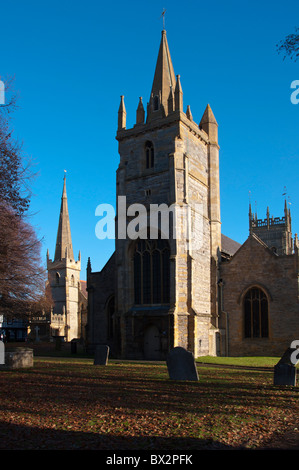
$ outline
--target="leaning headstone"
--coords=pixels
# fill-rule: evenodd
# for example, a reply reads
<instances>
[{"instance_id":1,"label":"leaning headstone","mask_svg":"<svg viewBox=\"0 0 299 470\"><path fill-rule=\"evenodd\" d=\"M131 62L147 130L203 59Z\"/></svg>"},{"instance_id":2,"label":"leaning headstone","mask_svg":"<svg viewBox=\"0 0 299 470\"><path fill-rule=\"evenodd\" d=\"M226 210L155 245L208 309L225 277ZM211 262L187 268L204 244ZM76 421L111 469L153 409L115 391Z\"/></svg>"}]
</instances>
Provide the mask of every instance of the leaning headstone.
<instances>
[{"instance_id":1,"label":"leaning headstone","mask_svg":"<svg viewBox=\"0 0 299 470\"><path fill-rule=\"evenodd\" d=\"M274 367L274 385L289 385L296 386L296 364L292 362L291 357L296 350L295 348L288 348L283 355L279 361Z\"/></svg>"},{"instance_id":2,"label":"leaning headstone","mask_svg":"<svg viewBox=\"0 0 299 470\"><path fill-rule=\"evenodd\" d=\"M97 345L95 349L94 364L95 365L106 365L108 364L109 350L109 346L105 345Z\"/></svg>"},{"instance_id":3,"label":"leaning headstone","mask_svg":"<svg viewBox=\"0 0 299 470\"><path fill-rule=\"evenodd\" d=\"M188 351L181 347L176 347L169 352L166 361L170 380L196 381L198 381L198 375L193 353Z\"/></svg>"}]
</instances>

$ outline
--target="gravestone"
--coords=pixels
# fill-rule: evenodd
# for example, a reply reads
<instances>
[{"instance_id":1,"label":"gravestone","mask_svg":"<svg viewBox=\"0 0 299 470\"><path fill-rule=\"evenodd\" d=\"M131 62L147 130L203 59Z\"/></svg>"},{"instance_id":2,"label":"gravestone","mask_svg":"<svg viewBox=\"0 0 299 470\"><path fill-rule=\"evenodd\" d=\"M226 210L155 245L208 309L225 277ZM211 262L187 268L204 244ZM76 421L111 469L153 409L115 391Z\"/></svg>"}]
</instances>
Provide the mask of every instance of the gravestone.
<instances>
[{"instance_id":1,"label":"gravestone","mask_svg":"<svg viewBox=\"0 0 299 470\"><path fill-rule=\"evenodd\" d=\"M169 352L166 361L170 380L196 381L198 381L198 375L193 353L188 351L181 347L176 347Z\"/></svg>"},{"instance_id":2,"label":"gravestone","mask_svg":"<svg viewBox=\"0 0 299 470\"><path fill-rule=\"evenodd\" d=\"M76 354L77 352L77 341L76 339L72 339L71 342L71 354Z\"/></svg>"},{"instance_id":3,"label":"gravestone","mask_svg":"<svg viewBox=\"0 0 299 470\"><path fill-rule=\"evenodd\" d=\"M97 345L95 349L94 364L95 365L107 365L108 363L109 350L109 346L105 345Z\"/></svg>"},{"instance_id":4,"label":"gravestone","mask_svg":"<svg viewBox=\"0 0 299 470\"><path fill-rule=\"evenodd\" d=\"M16 347L5 351L5 363L2 365L0 365L0 370L8 370L25 368L29 368L33 367L34 363L33 356L33 349L20 347Z\"/></svg>"},{"instance_id":5,"label":"gravestone","mask_svg":"<svg viewBox=\"0 0 299 470\"><path fill-rule=\"evenodd\" d=\"M289 347L285 352L279 361L274 367L274 385L289 385L296 386L296 370L295 363L290 360L294 357L294 353L297 349Z\"/></svg>"}]
</instances>

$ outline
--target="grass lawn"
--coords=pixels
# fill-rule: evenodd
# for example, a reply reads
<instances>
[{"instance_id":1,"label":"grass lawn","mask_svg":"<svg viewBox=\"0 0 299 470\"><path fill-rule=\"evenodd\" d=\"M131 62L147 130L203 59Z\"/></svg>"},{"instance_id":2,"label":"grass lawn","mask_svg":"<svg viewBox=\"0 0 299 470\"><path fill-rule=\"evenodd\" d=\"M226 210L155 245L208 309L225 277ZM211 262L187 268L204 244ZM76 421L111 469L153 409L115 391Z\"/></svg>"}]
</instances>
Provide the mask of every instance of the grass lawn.
<instances>
[{"instance_id":1,"label":"grass lawn","mask_svg":"<svg viewBox=\"0 0 299 470\"><path fill-rule=\"evenodd\" d=\"M125 449L170 450L265 448L270 441L298 427L298 387L273 386L273 366L279 358L217 358L225 361L226 367L206 364L216 358L204 358L198 364L199 382L175 382L169 380L165 363L148 363L111 360L107 366L94 366L91 358L68 357L36 357L33 369L0 372L1 407L0 412L0 449L80 449L121 450Z\"/></svg>"},{"instance_id":2,"label":"grass lawn","mask_svg":"<svg viewBox=\"0 0 299 470\"><path fill-rule=\"evenodd\" d=\"M204 356L197 359L196 362L200 364L209 364L230 365L235 366L256 367L264 367L273 368L276 363L280 360L280 357L220 357Z\"/></svg>"}]
</instances>

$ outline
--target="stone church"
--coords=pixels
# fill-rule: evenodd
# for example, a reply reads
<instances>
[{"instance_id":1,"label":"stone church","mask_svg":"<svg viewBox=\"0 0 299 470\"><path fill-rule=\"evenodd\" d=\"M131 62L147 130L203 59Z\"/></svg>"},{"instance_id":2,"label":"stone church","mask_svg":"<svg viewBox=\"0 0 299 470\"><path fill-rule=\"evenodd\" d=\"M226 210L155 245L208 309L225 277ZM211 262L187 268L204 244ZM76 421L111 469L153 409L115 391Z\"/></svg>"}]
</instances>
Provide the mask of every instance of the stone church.
<instances>
[{"instance_id":1,"label":"stone church","mask_svg":"<svg viewBox=\"0 0 299 470\"><path fill-rule=\"evenodd\" d=\"M122 95L118 113L118 126L116 138L119 146L119 164L116 174L116 198L126 202L117 211L115 223L116 232L114 253L101 271L93 273L90 258L87 268L88 313L86 342L88 351L93 352L97 344L108 344L112 357L144 359L164 359L171 348L181 346L192 352L195 357L206 355L280 355L299 335L298 277L299 261L297 235L292 239L290 211L285 206L283 218L272 218L267 210L266 220L259 219L249 209L249 237L242 246L221 233L219 167L218 125L211 108L208 104L199 123L194 122L190 107L183 108L183 93L179 75L175 75L165 31L163 29L152 87L146 109L141 97L137 108L135 125L127 130L125 102ZM137 224L138 237L128 236L128 229L141 205L148 209L164 206L173 208L167 237L162 228L162 210L152 233L152 218L147 214L146 222L142 227ZM50 268L53 283L60 281L56 278L66 271L70 283L73 275L78 284L77 262L68 260L73 259L70 246L66 242L55 249L59 252ZM183 237L174 235L186 221L188 230ZM181 213L189 215L182 223ZM75 314L70 309L70 322Z\"/></svg>"},{"instance_id":2,"label":"stone church","mask_svg":"<svg viewBox=\"0 0 299 470\"><path fill-rule=\"evenodd\" d=\"M73 250L66 187L66 177L64 177L60 211L54 259L50 259L49 250L47 252L48 287L50 288L53 301L53 306L50 317L50 337L55 338L59 337L68 342L74 339L86 339L85 330L87 319L87 298L86 283L80 279L81 265L81 255L79 251L78 260L75 260Z\"/></svg>"}]
</instances>

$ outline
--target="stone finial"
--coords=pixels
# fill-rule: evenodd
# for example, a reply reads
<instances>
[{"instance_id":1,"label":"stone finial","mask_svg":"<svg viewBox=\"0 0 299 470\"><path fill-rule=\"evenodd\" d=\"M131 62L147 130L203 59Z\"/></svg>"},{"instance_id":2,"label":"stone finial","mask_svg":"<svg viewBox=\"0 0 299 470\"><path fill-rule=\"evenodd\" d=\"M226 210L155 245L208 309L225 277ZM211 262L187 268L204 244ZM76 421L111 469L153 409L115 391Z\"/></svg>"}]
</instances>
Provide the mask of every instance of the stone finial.
<instances>
[{"instance_id":1,"label":"stone finial","mask_svg":"<svg viewBox=\"0 0 299 470\"><path fill-rule=\"evenodd\" d=\"M187 105L186 115L189 120L192 121L193 119L192 113L191 112L190 105Z\"/></svg>"},{"instance_id":2,"label":"stone finial","mask_svg":"<svg viewBox=\"0 0 299 470\"><path fill-rule=\"evenodd\" d=\"M175 110L178 111L183 111L183 94L181 85L180 80L180 75L177 75L177 78L175 90L174 96L175 94Z\"/></svg>"},{"instance_id":3,"label":"stone finial","mask_svg":"<svg viewBox=\"0 0 299 470\"><path fill-rule=\"evenodd\" d=\"M213 113L211 108L209 104L208 104L202 117L201 121L199 125L200 129L204 130L208 135L211 142L212 143L217 143L218 145L218 124Z\"/></svg>"},{"instance_id":4,"label":"stone finial","mask_svg":"<svg viewBox=\"0 0 299 470\"><path fill-rule=\"evenodd\" d=\"M121 95L121 99L119 108L118 113L118 130L126 129L126 111L124 101L124 95Z\"/></svg>"},{"instance_id":5,"label":"stone finial","mask_svg":"<svg viewBox=\"0 0 299 470\"><path fill-rule=\"evenodd\" d=\"M90 257L88 257L87 268L87 275L88 275L90 274L92 270L91 268L91 264Z\"/></svg>"},{"instance_id":6,"label":"stone finial","mask_svg":"<svg viewBox=\"0 0 299 470\"><path fill-rule=\"evenodd\" d=\"M136 113L136 124L143 124L144 122L145 116L145 112L142 100L142 97L140 97L139 100L139 102Z\"/></svg>"},{"instance_id":7,"label":"stone finial","mask_svg":"<svg viewBox=\"0 0 299 470\"><path fill-rule=\"evenodd\" d=\"M170 88L168 99L168 113L170 113L174 111L174 97L173 88L171 85Z\"/></svg>"}]
</instances>

